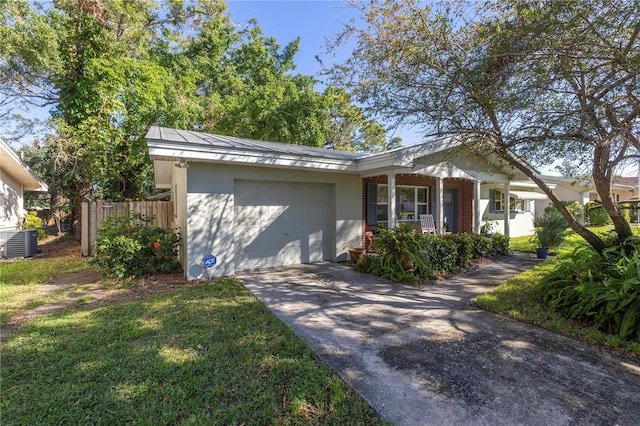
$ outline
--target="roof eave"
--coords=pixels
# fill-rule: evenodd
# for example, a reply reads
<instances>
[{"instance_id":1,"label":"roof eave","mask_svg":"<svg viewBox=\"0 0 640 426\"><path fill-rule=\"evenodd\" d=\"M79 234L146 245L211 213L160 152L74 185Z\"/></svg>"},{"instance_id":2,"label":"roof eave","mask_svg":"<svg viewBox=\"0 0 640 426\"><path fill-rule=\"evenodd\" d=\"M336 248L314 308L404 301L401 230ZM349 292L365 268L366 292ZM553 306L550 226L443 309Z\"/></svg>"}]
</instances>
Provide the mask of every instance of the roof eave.
<instances>
[{"instance_id":1,"label":"roof eave","mask_svg":"<svg viewBox=\"0 0 640 426\"><path fill-rule=\"evenodd\" d=\"M255 165L269 167L298 168L351 173L356 173L355 161L332 158L305 156L257 151L225 149L212 147L205 151L194 147L184 146L182 150L167 146L157 141L148 141L150 159L164 161L177 161L181 160L195 162L220 163L243 165Z\"/></svg>"}]
</instances>

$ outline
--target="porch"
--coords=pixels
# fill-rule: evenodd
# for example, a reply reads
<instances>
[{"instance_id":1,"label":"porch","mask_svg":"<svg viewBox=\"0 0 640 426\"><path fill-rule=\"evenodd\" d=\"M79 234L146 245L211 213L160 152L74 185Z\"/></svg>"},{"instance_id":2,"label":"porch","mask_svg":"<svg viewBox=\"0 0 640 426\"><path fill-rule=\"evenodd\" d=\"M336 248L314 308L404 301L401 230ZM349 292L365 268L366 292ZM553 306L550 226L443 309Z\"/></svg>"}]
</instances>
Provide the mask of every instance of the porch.
<instances>
[{"instance_id":1,"label":"porch","mask_svg":"<svg viewBox=\"0 0 640 426\"><path fill-rule=\"evenodd\" d=\"M510 182L487 182L480 179L432 176L416 173L391 173L387 174L362 178L363 247L368 247L372 231L378 226L393 227L400 223L410 224L420 229L419 215L424 214L433 215L437 233L443 235L448 232L455 233L479 233L484 219L490 211L494 219L496 212L494 207L495 200L485 200L481 202L481 186L488 185L501 188L499 192L492 192L493 197L499 194L500 199L498 204L507 205L513 204L512 198L520 193L512 194ZM494 231L502 233L508 237L510 233L510 225L514 212L511 208L500 212L502 226Z\"/></svg>"}]
</instances>

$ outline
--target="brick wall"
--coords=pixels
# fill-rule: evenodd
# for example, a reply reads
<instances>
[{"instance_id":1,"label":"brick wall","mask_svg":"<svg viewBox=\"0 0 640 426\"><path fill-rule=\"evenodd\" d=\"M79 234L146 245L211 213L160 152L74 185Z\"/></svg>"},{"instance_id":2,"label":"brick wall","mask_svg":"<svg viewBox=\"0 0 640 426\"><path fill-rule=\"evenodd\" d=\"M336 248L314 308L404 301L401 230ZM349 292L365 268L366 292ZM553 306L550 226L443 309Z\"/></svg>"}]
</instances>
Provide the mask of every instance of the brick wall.
<instances>
[{"instance_id":1,"label":"brick wall","mask_svg":"<svg viewBox=\"0 0 640 426\"><path fill-rule=\"evenodd\" d=\"M443 189L457 189L457 204L458 208L457 221L457 227L459 232L473 232L474 183L470 180L445 178L443 182ZM363 247L368 247L367 233L373 230L376 225L370 225L366 223L367 211L367 183L387 184L387 175L371 177L362 179L362 223ZM432 177L415 174L396 174L396 186L436 187L436 179ZM429 197L428 208L429 213L433 213L431 210L431 200Z\"/></svg>"}]
</instances>

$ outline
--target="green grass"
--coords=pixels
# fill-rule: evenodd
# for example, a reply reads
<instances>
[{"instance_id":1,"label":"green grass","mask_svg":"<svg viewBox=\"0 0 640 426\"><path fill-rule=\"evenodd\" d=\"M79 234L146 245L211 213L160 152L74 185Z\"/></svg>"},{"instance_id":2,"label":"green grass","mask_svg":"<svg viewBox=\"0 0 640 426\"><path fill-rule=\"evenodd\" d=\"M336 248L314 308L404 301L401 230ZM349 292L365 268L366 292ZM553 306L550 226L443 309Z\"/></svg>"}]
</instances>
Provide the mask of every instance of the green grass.
<instances>
[{"instance_id":1,"label":"green grass","mask_svg":"<svg viewBox=\"0 0 640 426\"><path fill-rule=\"evenodd\" d=\"M549 273L553 270L555 260L570 256L574 249L581 245L587 244L581 236L571 232L562 244L552 253L558 256L547 260L504 283L492 291L476 297L472 302L481 308L525 322L533 324L567 335L579 338L596 344L625 352L631 355L640 356L640 342L623 340L615 336L603 333L595 328L563 317L549 308L547 304L541 303L535 292L535 286ZM516 237L511 239L511 249L520 251L535 252L535 243L531 241L531 237ZM589 228L595 233L606 232L613 228L610 226ZM640 227L634 227L634 233L640 233Z\"/></svg>"},{"instance_id":2,"label":"green grass","mask_svg":"<svg viewBox=\"0 0 640 426\"><path fill-rule=\"evenodd\" d=\"M45 298L37 287L50 282L56 276L93 269L80 254L80 248L77 242L69 238L63 238L39 246L44 250L46 256L12 262L4 262L0 264L0 326L5 326L11 317L42 305L67 297L70 293L65 291L48 294Z\"/></svg>"},{"instance_id":3,"label":"green grass","mask_svg":"<svg viewBox=\"0 0 640 426\"><path fill-rule=\"evenodd\" d=\"M223 279L191 286L140 301L122 302L98 307L76 305L61 312L29 320L4 340L2 350L2 397L0 401L1 424L6 425L31 424L379 424L386 424L365 401L320 361L312 350L237 281Z\"/></svg>"}]
</instances>

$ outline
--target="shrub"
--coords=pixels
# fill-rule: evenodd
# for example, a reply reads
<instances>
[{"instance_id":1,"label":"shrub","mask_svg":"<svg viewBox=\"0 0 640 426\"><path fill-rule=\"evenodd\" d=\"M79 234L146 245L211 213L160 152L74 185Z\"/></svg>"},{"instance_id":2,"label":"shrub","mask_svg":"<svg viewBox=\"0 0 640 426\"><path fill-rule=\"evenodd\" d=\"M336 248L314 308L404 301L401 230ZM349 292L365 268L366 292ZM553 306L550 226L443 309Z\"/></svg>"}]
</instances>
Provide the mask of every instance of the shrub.
<instances>
[{"instance_id":1,"label":"shrub","mask_svg":"<svg viewBox=\"0 0 640 426\"><path fill-rule=\"evenodd\" d=\"M494 255L496 246L505 254L509 252L509 240L500 234L494 234L492 238L471 234L456 234L444 236L417 234L411 225L401 224L395 229L377 228L376 237L372 242L376 255L365 255L355 265L356 270L380 276L396 282L407 282L415 285L428 279L439 279L448 275L457 270L461 266L467 266L472 259Z\"/></svg>"},{"instance_id":2,"label":"shrub","mask_svg":"<svg viewBox=\"0 0 640 426\"><path fill-rule=\"evenodd\" d=\"M379 255L379 263L374 267L382 269L381 273L375 274L397 282L409 282L415 285L418 281L419 277L423 277L427 269L422 252L422 241L424 236L415 232L414 228L407 224L400 224L395 228L391 229L383 228L379 228L375 239L372 243L375 250Z\"/></svg>"},{"instance_id":3,"label":"shrub","mask_svg":"<svg viewBox=\"0 0 640 426\"><path fill-rule=\"evenodd\" d=\"M463 233L461 234L452 234L445 237L451 239L455 245L456 257L456 261L459 266L466 267L470 263L474 256L474 240L471 234Z\"/></svg>"},{"instance_id":4,"label":"shrub","mask_svg":"<svg viewBox=\"0 0 640 426\"><path fill-rule=\"evenodd\" d=\"M601 202L597 201L591 201L587 203L587 212L586 217L589 224L597 226L602 226L607 225L611 223L611 219L604 208L602 207Z\"/></svg>"},{"instance_id":5,"label":"shrub","mask_svg":"<svg viewBox=\"0 0 640 426\"><path fill-rule=\"evenodd\" d=\"M537 216L534 220L534 225L536 228L536 236L538 243L538 247L543 248L554 248L561 244L565 237L567 225L567 221L557 209L553 208L546 208L542 216Z\"/></svg>"},{"instance_id":6,"label":"shrub","mask_svg":"<svg viewBox=\"0 0 640 426\"><path fill-rule=\"evenodd\" d=\"M510 243L509 238L504 235L499 233L495 233L491 238L491 246L492 254L508 255L511 254Z\"/></svg>"},{"instance_id":7,"label":"shrub","mask_svg":"<svg viewBox=\"0 0 640 426\"><path fill-rule=\"evenodd\" d=\"M631 251L626 251L624 246L618 245L607 248L601 256L589 246L583 246L576 249L572 256L558 263L554 271L545 277L536 288L537 293L542 301L549 303L551 307L569 318L587 322L607 333L614 333L623 338L629 337L640 340L640 243L637 237L633 237L625 242L625 247L631 247Z\"/></svg>"},{"instance_id":8,"label":"shrub","mask_svg":"<svg viewBox=\"0 0 640 426\"><path fill-rule=\"evenodd\" d=\"M424 243L424 253L426 256L426 262L428 266L428 272L425 278L434 279L439 279L447 275L456 270L456 263L457 255L455 243L451 238L444 238L440 236L426 235Z\"/></svg>"},{"instance_id":9,"label":"shrub","mask_svg":"<svg viewBox=\"0 0 640 426\"><path fill-rule=\"evenodd\" d=\"M28 212L24 219L23 228L26 229L36 229L38 236L38 238L43 239L47 237L47 236L43 228L43 220L38 216L36 211Z\"/></svg>"},{"instance_id":10,"label":"shrub","mask_svg":"<svg viewBox=\"0 0 640 426\"><path fill-rule=\"evenodd\" d=\"M490 257L495 255L495 250L493 244L493 234L490 238L482 235L470 234L473 240L473 257L474 259L486 257ZM501 240L500 239L501 234L496 234L497 240Z\"/></svg>"},{"instance_id":11,"label":"shrub","mask_svg":"<svg viewBox=\"0 0 640 426\"><path fill-rule=\"evenodd\" d=\"M102 269L107 276L117 278L134 277L163 272L169 272L179 269L179 263L177 257L177 252L180 241L180 236L170 231L150 224L151 219L138 214L118 215L108 217L98 232L100 236L97 240L95 246L95 257L89 261Z\"/></svg>"}]
</instances>

